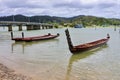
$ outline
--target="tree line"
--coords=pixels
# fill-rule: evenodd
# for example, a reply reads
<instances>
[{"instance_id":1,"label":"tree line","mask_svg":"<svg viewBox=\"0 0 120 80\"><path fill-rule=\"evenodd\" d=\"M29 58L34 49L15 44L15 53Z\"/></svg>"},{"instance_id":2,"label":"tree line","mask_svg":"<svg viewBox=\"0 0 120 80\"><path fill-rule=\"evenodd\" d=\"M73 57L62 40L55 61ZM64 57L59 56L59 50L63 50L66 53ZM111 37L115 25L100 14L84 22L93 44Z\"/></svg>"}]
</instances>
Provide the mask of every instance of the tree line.
<instances>
[{"instance_id":1,"label":"tree line","mask_svg":"<svg viewBox=\"0 0 120 80\"><path fill-rule=\"evenodd\" d=\"M93 16L89 16L81 15L67 18L65 17L48 16L47 15L43 16L29 16L19 15L21 14L17 15L3 16L0 17L0 21L15 21L26 22L30 22L45 23L53 24L57 25L68 26L72 27L77 24L82 24L84 26L92 26L94 25L99 26L114 25L120 25L120 19L110 18L99 17Z\"/></svg>"}]
</instances>

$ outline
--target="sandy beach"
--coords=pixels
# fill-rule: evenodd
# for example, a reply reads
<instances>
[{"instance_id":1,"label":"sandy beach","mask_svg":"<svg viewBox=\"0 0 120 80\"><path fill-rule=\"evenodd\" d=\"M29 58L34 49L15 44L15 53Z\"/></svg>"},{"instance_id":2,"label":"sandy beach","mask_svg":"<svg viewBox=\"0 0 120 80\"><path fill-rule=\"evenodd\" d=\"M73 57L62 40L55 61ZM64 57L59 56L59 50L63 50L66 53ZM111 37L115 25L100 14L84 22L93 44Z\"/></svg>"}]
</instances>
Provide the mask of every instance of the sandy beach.
<instances>
[{"instance_id":1,"label":"sandy beach","mask_svg":"<svg viewBox=\"0 0 120 80\"><path fill-rule=\"evenodd\" d=\"M8 68L4 65L0 63L0 80L32 80L32 78L25 76L21 74L17 74L15 71Z\"/></svg>"}]
</instances>

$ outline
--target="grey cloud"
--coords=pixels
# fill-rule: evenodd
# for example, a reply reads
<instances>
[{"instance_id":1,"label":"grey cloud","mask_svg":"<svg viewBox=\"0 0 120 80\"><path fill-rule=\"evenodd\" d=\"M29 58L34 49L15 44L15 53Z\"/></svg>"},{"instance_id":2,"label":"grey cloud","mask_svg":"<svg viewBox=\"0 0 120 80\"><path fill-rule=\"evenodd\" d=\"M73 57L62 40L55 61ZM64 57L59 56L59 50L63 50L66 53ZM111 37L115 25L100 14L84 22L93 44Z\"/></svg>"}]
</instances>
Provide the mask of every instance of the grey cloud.
<instances>
[{"instance_id":1,"label":"grey cloud","mask_svg":"<svg viewBox=\"0 0 120 80\"><path fill-rule=\"evenodd\" d=\"M53 7L61 8L62 7L73 8L86 9L90 9L98 7L99 8L107 8L112 7L117 5L117 3L105 2L95 3L87 4L83 4L79 1L80 2L75 1L77 2L71 1L73 2L63 2L54 4Z\"/></svg>"},{"instance_id":2,"label":"grey cloud","mask_svg":"<svg viewBox=\"0 0 120 80\"><path fill-rule=\"evenodd\" d=\"M4 0L3 2L4 6L5 6L9 8L15 8L20 6L24 6L26 3L26 1L22 0L21 1L17 0L19 1L15 0Z\"/></svg>"},{"instance_id":3,"label":"grey cloud","mask_svg":"<svg viewBox=\"0 0 120 80\"><path fill-rule=\"evenodd\" d=\"M64 2L62 3L57 3L53 5L53 7L57 7L58 8L62 7L73 8L77 8L86 9L93 8L93 5L88 4L90 5L83 5L82 3L78 2Z\"/></svg>"},{"instance_id":4,"label":"grey cloud","mask_svg":"<svg viewBox=\"0 0 120 80\"><path fill-rule=\"evenodd\" d=\"M100 16L113 17L111 16L116 17L120 16L119 14L115 15L110 15L113 13L120 13L118 6L120 6L120 0L117 0L118 2L111 0L107 1L109 0L100 0L95 2L91 0L91 3L89 0L87 3L87 0L83 2L80 0L59 0L61 1L53 0L3 0L1 1L0 2L0 16L5 15L15 14L32 15L50 15L54 16L69 17L79 15L89 15Z\"/></svg>"},{"instance_id":5,"label":"grey cloud","mask_svg":"<svg viewBox=\"0 0 120 80\"><path fill-rule=\"evenodd\" d=\"M97 7L102 8L107 8L116 6L118 4L112 3L101 3L97 5Z\"/></svg>"},{"instance_id":6,"label":"grey cloud","mask_svg":"<svg viewBox=\"0 0 120 80\"><path fill-rule=\"evenodd\" d=\"M4 6L7 6L9 8L43 8L45 6L38 4L29 3L29 0L4 0L3 2Z\"/></svg>"}]
</instances>

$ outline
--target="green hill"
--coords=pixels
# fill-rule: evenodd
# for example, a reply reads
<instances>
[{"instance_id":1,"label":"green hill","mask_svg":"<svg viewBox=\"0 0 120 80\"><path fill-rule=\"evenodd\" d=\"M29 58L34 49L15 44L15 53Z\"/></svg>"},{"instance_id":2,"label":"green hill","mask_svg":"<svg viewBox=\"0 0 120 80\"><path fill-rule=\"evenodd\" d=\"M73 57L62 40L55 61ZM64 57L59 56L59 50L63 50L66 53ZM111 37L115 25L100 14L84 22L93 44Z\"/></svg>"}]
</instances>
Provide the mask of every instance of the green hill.
<instances>
[{"instance_id":1,"label":"green hill","mask_svg":"<svg viewBox=\"0 0 120 80\"><path fill-rule=\"evenodd\" d=\"M29 22L36 22L45 23L49 23L54 24L63 25L67 24L67 26L71 26L71 27L75 25L76 24L83 24L85 26L91 26L95 25L99 26L110 25L120 25L120 19L109 18L97 17L93 16L89 16L81 15L68 18L64 17L49 16L44 15L46 16L31 16L17 15L13 15L15 16L12 15L10 16L4 16L0 17L0 21L14 21Z\"/></svg>"}]
</instances>

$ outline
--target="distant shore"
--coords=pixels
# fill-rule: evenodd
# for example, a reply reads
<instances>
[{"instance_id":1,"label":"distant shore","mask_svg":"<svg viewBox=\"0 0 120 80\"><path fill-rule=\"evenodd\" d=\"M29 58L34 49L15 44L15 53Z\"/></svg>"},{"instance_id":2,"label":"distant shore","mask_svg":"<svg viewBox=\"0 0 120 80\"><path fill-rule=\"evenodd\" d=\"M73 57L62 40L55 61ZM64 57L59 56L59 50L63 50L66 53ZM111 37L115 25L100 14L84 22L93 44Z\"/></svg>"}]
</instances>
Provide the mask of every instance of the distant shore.
<instances>
[{"instance_id":1,"label":"distant shore","mask_svg":"<svg viewBox=\"0 0 120 80\"><path fill-rule=\"evenodd\" d=\"M0 80L32 80L32 78L25 76L21 74L16 74L15 71L8 68L4 65L0 63Z\"/></svg>"}]
</instances>

